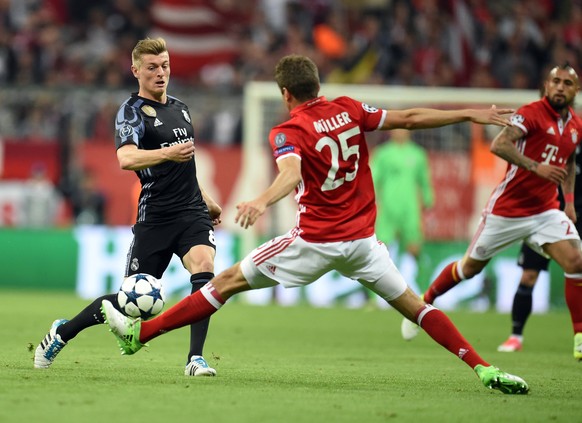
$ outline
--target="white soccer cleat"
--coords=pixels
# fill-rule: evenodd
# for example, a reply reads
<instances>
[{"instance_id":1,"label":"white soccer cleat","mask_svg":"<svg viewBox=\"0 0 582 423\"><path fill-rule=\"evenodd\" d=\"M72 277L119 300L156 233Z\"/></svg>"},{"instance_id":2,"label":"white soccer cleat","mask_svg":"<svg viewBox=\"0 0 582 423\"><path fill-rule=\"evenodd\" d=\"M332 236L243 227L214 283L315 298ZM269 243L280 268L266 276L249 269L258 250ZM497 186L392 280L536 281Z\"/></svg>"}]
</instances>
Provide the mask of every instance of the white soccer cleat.
<instances>
[{"instance_id":1,"label":"white soccer cleat","mask_svg":"<svg viewBox=\"0 0 582 423\"><path fill-rule=\"evenodd\" d=\"M34 367L40 369L45 369L49 368L60 351L67 345L56 332L56 329L61 325L69 321L65 319L58 319L53 322L49 331L35 350L34 363Z\"/></svg>"},{"instance_id":2,"label":"white soccer cleat","mask_svg":"<svg viewBox=\"0 0 582 423\"><path fill-rule=\"evenodd\" d=\"M582 333L576 333L574 339L574 358L579 361L582 361Z\"/></svg>"},{"instance_id":3,"label":"white soccer cleat","mask_svg":"<svg viewBox=\"0 0 582 423\"><path fill-rule=\"evenodd\" d=\"M401 334L404 340L409 341L415 338L419 333L421 329L419 325L417 324L412 322L406 318L404 318L401 325Z\"/></svg>"},{"instance_id":4,"label":"white soccer cleat","mask_svg":"<svg viewBox=\"0 0 582 423\"><path fill-rule=\"evenodd\" d=\"M189 363L185 366L185 376L216 376L216 370L210 367L202 356L192 356Z\"/></svg>"}]
</instances>

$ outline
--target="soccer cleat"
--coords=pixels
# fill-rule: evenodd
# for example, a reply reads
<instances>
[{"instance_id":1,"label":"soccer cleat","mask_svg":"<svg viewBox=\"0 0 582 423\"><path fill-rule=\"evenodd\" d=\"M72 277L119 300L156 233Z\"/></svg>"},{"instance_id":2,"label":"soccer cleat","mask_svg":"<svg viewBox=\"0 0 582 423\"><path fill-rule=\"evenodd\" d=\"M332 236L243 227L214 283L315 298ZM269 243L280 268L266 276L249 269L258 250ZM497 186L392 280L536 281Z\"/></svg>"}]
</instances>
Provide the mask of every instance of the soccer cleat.
<instances>
[{"instance_id":1,"label":"soccer cleat","mask_svg":"<svg viewBox=\"0 0 582 423\"><path fill-rule=\"evenodd\" d=\"M520 377L504 372L493 366L486 367L482 365L477 365L474 369L484 385L490 389L496 389L505 394L527 394L529 390L528 384Z\"/></svg>"},{"instance_id":2,"label":"soccer cleat","mask_svg":"<svg viewBox=\"0 0 582 423\"><path fill-rule=\"evenodd\" d=\"M404 340L409 341L415 338L419 333L421 329L419 325L417 324L412 322L406 318L404 318L401 325L401 334Z\"/></svg>"},{"instance_id":3,"label":"soccer cleat","mask_svg":"<svg viewBox=\"0 0 582 423\"><path fill-rule=\"evenodd\" d=\"M185 376L216 376L216 370L208 365L205 359L201 356L192 356L189 363L185 366Z\"/></svg>"},{"instance_id":4,"label":"soccer cleat","mask_svg":"<svg viewBox=\"0 0 582 423\"><path fill-rule=\"evenodd\" d=\"M65 345L67 345L56 332L57 327L69 321L66 319L58 319L53 322L48 333L37 347L35 351L34 362L34 368L45 369L49 368L56 357Z\"/></svg>"},{"instance_id":5,"label":"soccer cleat","mask_svg":"<svg viewBox=\"0 0 582 423\"><path fill-rule=\"evenodd\" d=\"M582 333L576 333L574 337L574 358L579 361L582 361Z\"/></svg>"},{"instance_id":6,"label":"soccer cleat","mask_svg":"<svg viewBox=\"0 0 582 423\"><path fill-rule=\"evenodd\" d=\"M141 319L139 318L135 319L125 316L114 307L111 302L107 300L103 300L101 310L106 323L110 326L110 330L117 339L122 355L132 355L141 349L146 344L142 344L139 340L139 336L141 325Z\"/></svg>"},{"instance_id":7,"label":"soccer cleat","mask_svg":"<svg viewBox=\"0 0 582 423\"><path fill-rule=\"evenodd\" d=\"M502 352L514 352L522 350L522 342L518 337L511 335L505 342L498 346L497 351Z\"/></svg>"}]
</instances>

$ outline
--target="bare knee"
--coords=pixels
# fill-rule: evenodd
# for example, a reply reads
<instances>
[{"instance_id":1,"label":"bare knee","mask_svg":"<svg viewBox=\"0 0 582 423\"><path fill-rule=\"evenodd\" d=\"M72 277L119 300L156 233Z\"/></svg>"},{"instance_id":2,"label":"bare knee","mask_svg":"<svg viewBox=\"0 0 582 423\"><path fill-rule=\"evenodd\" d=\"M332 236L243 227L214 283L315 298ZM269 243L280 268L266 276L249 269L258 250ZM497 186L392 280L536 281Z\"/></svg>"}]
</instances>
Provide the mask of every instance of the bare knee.
<instances>
[{"instance_id":1,"label":"bare knee","mask_svg":"<svg viewBox=\"0 0 582 423\"><path fill-rule=\"evenodd\" d=\"M563 267L564 272L570 274L581 274L582 272L582 254L577 254L576 256L571 259L573 260L567 260Z\"/></svg>"},{"instance_id":2,"label":"bare knee","mask_svg":"<svg viewBox=\"0 0 582 423\"><path fill-rule=\"evenodd\" d=\"M520 285L524 285L529 287L533 287L537 281L539 275L539 271L531 269L524 269L520 280Z\"/></svg>"},{"instance_id":3,"label":"bare knee","mask_svg":"<svg viewBox=\"0 0 582 423\"><path fill-rule=\"evenodd\" d=\"M199 245L191 248L189 252L183 257L183 263L185 268L192 274L207 272L214 273L214 264L215 250L209 246Z\"/></svg>"},{"instance_id":4,"label":"bare knee","mask_svg":"<svg viewBox=\"0 0 582 423\"><path fill-rule=\"evenodd\" d=\"M249 290L251 289L240 268L240 262L218 274L212 281L213 288L219 293L223 300L226 300L237 293Z\"/></svg>"}]
</instances>

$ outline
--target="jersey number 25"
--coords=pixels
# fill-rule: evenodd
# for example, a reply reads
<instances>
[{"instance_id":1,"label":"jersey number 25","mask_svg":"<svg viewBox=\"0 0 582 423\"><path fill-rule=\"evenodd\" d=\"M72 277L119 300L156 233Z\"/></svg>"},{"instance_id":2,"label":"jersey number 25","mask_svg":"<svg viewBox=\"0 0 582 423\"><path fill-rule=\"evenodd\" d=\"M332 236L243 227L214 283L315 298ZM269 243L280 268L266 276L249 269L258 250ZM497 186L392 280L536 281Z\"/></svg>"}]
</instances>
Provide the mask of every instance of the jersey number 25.
<instances>
[{"instance_id":1,"label":"jersey number 25","mask_svg":"<svg viewBox=\"0 0 582 423\"><path fill-rule=\"evenodd\" d=\"M359 150L359 145L349 146L347 142L349 138L356 136L360 134L360 128L357 126L338 134L339 148L337 141L329 137L320 138L315 147L317 151L321 152L325 146L329 147L331 154L331 162L327 177L321 187L322 192L336 189L345 183L355 179L358 169L358 162L360 157ZM345 177L335 179L339 168L339 161L340 147L341 151L342 160L348 162L352 161L354 166L354 171L345 173ZM350 160L351 155L355 157Z\"/></svg>"}]
</instances>

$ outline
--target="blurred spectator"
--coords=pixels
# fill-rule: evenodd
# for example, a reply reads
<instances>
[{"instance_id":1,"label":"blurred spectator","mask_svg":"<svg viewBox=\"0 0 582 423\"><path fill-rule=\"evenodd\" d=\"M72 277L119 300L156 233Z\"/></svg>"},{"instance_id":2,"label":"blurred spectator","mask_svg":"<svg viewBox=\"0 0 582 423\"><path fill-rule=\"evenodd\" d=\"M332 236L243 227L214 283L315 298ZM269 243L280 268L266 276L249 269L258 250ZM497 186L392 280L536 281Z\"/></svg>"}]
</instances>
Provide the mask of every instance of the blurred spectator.
<instances>
[{"instance_id":1,"label":"blurred spectator","mask_svg":"<svg viewBox=\"0 0 582 423\"><path fill-rule=\"evenodd\" d=\"M106 199L104 195L98 187L96 179L90 171L84 171L81 175L78 185L74 188L70 198L73 214L75 224L91 224L96 225L101 224L105 224L105 207Z\"/></svg>"},{"instance_id":2,"label":"blurred spectator","mask_svg":"<svg viewBox=\"0 0 582 423\"><path fill-rule=\"evenodd\" d=\"M254 80L271 80L274 63L285 54L296 53L308 55L317 63L322 82L386 84L390 85L533 89L549 64L568 62L577 69L582 63L582 0L550 1L509 0L502 2L479 0L340 0L104 0L88 4L72 0L0 0L0 85L6 89L14 87L51 87L51 91L35 98L12 96L0 109L1 128L14 136L57 140L61 115L72 103L67 99L75 95L78 104L83 90L58 91L82 87L113 90L134 86L134 78L130 71L130 61L126 54L141 37L162 35L171 38L176 50L172 56L172 85L188 94L202 90L208 96L240 95L246 82ZM197 112L203 120L199 132L209 137L203 141L228 144L240 141L240 116L223 106L206 104ZM109 102L89 99L85 110L74 110L75 118L84 121L72 136L76 139L110 139L113 116Z\"/></svg>"},{"instance_id":3,"label":"blurred spectator","mask_svg":"<svg viewBox=\"0 0 582 423\"><path fill-rule=\"evenodd\" d=\"M62 198L52 183L47 177L45 168L41 166L34 166L31 172L31 176L27 183L24 196L24 210L25 218L23 223L28 227L32 227L36 228L53 226L57 223L59 211L62 206Z\"/></svg>"}]
</instances>

